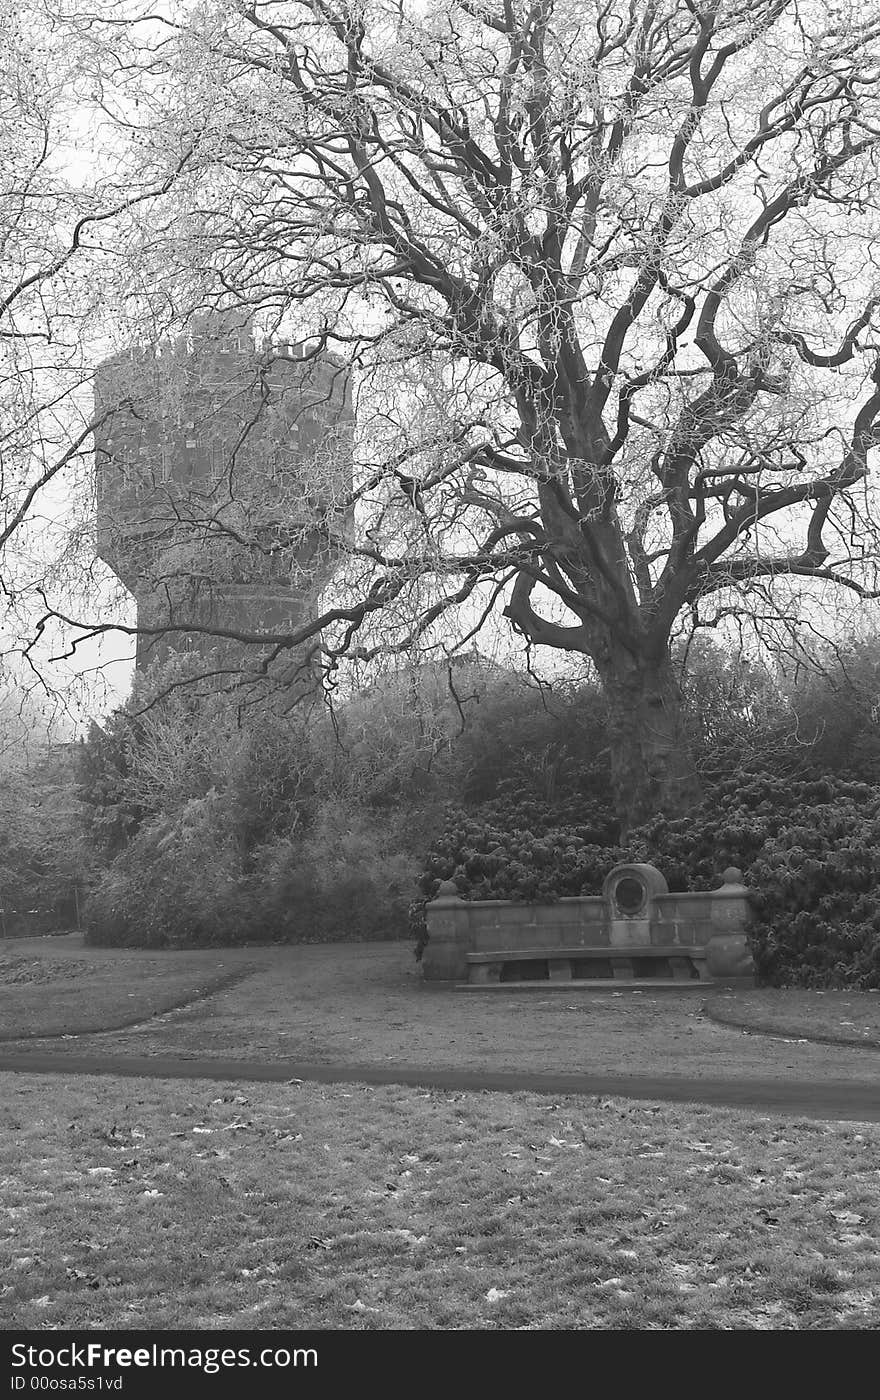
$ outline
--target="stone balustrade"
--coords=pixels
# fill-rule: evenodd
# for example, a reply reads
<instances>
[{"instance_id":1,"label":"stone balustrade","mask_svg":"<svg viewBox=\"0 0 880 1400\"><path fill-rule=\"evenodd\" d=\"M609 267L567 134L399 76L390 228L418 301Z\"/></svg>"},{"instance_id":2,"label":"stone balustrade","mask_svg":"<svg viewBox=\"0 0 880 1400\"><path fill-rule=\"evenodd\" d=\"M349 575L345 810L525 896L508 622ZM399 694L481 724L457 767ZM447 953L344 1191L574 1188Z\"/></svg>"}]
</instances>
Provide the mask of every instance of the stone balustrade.
<instances>
[{"instance_id":1,"label":"stone balustrade","mask_svg":"<svg viewBox=\"0 0 880 1400\"><path fill-rule=\"evenodd\" d=\"M422 959L425 980L481 985L514 982L593 982L603 977L621 980L713 981L731 985L753 985L754 967L746 936L750 896L738 868L725 869L720 887L710 892L670 893L662 873L650 865L629 863L616 866L605 880L602 895L565 898L546 904L462 900L453 881L444 881L426 910L429 939Z\"/></svg>"}]
</instances>

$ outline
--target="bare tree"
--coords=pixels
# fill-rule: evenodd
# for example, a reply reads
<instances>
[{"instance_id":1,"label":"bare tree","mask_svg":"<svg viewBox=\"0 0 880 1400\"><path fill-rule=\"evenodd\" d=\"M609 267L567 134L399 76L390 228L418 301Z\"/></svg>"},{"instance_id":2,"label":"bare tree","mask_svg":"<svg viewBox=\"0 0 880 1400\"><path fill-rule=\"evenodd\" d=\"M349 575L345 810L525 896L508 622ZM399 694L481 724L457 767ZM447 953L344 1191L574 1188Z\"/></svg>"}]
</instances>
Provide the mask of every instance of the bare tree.
<instances>
[{"instance_id":1,"label":"bare tree","mask_svg":"<svg viewBox=\"0 0 880 1400\"><path fill-rule=\"evenodd\" d=\"M334 605L271 641L281 649L319 639L325 661L465 637L498 609L531 644L589 657L609 695L619 807L630 824L654 810L684 811L700 792L684 736L669 643L677 628L715 624L728 615L796 616L802 591L815 610L827 589L877 597L877 534L868 456L880 440L880 379L877 154L880 131L880 18L875 7L802 0L446 0L442 7L375 0L171 6L149 21L149 82L161 57L166 142L196 150L185 193L198 244L204 305L249 307L267 330L306 335L343 358L358 378L358 463L354 484L317 510L319 527L348 560ZM123 6L132 47L146 31Z\"/></svg>"},{"instance_id":2,"label":"bare tree","mask_svg":"<svg viewBox=\"0 0 880 1400\"><path fill-rule=\"evenodd\" d=\"M0 656L17 652L26 662L10 668L22 688L38 674L25 663L41 653L37 642L46 625L46 589L54 582L69 599L71 573L88 574L89 556L73 522L87 510L93 494L93 432L111 408L95 404L93 378L97 346L110 344L120 305L119 289L131 282L132 270L117 257L122 241L133 241L141 209L172 187L189 154L188 148L154 150L146 141L135 151L130 130L103 102L104 70L117 70L109 33L81 22L67 6L46 0L0 1L3 42L0 58Z\"/></svg>"}]
</instances>

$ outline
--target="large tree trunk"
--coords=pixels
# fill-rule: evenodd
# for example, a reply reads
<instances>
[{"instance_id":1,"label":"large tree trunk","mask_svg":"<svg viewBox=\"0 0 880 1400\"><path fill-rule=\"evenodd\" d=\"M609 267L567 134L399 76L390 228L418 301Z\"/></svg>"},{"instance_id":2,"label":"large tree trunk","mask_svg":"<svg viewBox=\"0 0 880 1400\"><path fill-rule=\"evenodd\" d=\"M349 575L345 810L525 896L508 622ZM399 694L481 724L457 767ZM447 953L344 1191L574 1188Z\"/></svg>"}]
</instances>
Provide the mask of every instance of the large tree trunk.
<instances>
[{"instance_id":1,"label":"large tree trunk","mask_svg":"<svg viewBox=\"0 0 880 1400\"><path fill-rule=\"evenodd\" d=\"M660 812L677 817L695 808L702 798L701 785L685 730L681 695L667 654L659 661L637 658L616 649L601 673L608 705L612 771L617 811L622 821L623 834Z\"/></svg>"}]
</instances>

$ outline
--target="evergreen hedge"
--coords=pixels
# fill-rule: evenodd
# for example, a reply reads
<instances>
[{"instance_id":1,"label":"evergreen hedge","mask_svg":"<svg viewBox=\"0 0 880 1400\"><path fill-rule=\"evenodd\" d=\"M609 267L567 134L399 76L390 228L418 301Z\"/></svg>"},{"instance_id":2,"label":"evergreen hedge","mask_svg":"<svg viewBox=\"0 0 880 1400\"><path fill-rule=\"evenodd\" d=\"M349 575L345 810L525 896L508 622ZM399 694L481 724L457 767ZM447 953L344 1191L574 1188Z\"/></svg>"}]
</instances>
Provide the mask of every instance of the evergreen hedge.
<instances>
[{"instance_id":1,"label":"evergreen hedge","mask_svg":"<svg viewBox=\"0 0 880 1400\"><path fill-rule=\"evenodd\" d=\"M739 866L755 896L750 936L761 982L772 984L880 988L880 787L833 778L790 780L759 771L734 776L716 785L700 809L680 819L657 817L618 842L611 817L595 802L586 821L559 820L574 813L538 809L534 803L489 804L477 813L450 809L442 832L428 853L421 885L423 899L412 906L411 925L420 951L425 942L424 901L434 896L441 880L454 879L462 898L546 902L565 896L598 894L610 867L623 860L648 861L660 868L672 891L715 889L726 866Z\"/></svg>"}]
</instances>

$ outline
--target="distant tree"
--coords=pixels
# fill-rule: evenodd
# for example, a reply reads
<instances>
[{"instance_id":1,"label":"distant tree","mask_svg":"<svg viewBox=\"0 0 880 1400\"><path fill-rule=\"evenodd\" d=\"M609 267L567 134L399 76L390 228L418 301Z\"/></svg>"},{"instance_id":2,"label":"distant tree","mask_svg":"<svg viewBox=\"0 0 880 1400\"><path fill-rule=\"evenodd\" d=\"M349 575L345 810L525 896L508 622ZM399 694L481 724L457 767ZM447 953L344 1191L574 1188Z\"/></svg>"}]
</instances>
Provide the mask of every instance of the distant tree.
<instances>
[{"instance_id":1,"label":"distant tree","mask_svg":"<svg viewBox=\"0 0 880 1400\"><path fill-rule=\"evenodd\" d=\"M0 657L22 650L45 660L41 645L46 588L63 581L59 595L69 604L74 590L91 594L93 554L85 525L93 495L93 428L110 406L96 410L92 388L97 346L107 345L121 312L125 284L138 272L118 256L121 245L131 237L143 207L172 187L190 152L185 140L180 150L154 149L143 136L135 142L124 90L112 96L102 86L112 47L112 31L51 0L0 0L0 409ZM106 139L97 146L86 133L99 129Z\"/></svg>"},{"instance_id":2,"label":"distant tree","mask_svg":"<svg viewBox=\"0 0 880 1400\"><path fill-rule=\"evenodd\" d=\"M682 688L686 728L699 772L707 787L739 770L764 766L780 775L799 765L794 722L778 680L760 661L750 661L734 649L717 646L706 632L696 632L686 644L673 648L673 662Z\"/></svg>"},{"instance_id":3,"label":"distant tree","mask_svg":"<svg viewBox=\"0 0 880 1400\"><path fill-rule=\"evenodd\" d=\"M788 679L784 692L789 717L788 728L794 741L790 746L793 756L806 773L827 774L880 785L880 636L842 644L834 649L824 649L811 668L802 668Z\"/></svg>"},{"instance_id":4,"label":"distant tree","mask_svg":"<svg viewBox=\"0 0 880 1400\"><path fill-rule=\"evenodd\" d=\"M79 897L85 885L88 857L84 839L82 812L75 781L76 746L63 746L31 766L6 772L0 785L0 932L11 932L19 916L35 910L49 923L74 925L78 916Z\"/></svg>"},{"instance_id":5,"label":"distant tree","mask_svg":"<svg viewBox=\"0 0 880 1400\"><path fill-rule=\"evenodd\" d=\"M205 693L194 683L200 671L200 657L177 654L137 675L130 699L100 725L94 723L79 756L78 781L90 843L98 860L113 860L143 828L156 822L176 820L193 805L207 801L213 813L222 818L228 835L246 859L251 850L281 829L290 837L302 820L314 786L322 780L321 733L298 713L280 715L270 706L241 705L237 698L220 691Z\"/></svg>"}]
</instances>

